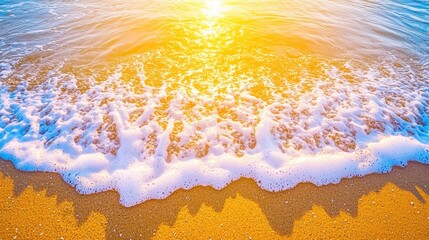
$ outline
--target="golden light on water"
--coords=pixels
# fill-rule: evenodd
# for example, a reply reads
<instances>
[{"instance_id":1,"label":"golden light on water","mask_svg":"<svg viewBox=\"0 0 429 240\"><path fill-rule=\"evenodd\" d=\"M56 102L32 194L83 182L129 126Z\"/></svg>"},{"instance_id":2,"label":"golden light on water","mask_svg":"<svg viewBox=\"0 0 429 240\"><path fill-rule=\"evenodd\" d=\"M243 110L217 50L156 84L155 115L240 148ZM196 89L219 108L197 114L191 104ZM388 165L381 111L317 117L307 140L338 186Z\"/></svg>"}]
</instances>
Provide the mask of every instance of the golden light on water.
<instances>
[{"instance_id":1,"label":"golden light on water","mask_svg":"<svg viewBox=\"0 0 429 240\"><path fill-rule=\"evenodd\" d=\"M225 141L226 151L242 156L246 150L255 146L254 132L244 137L238 131L239 126L254 129L259 122L259 115L263 107L283 99L299 99L299 95L311 90L313 85L305 79L328 77L322 70L323 58L301 57L313 51L313 47L308 40L309 28L315 29L313 16L306 15L304 9L288 6L287 12L278 12L269 1L251 1L201 0L197 1L170 2L153 6L150 14L166 14L153 19L141 18L141 12L148 6L131 6L116 18L106 17L105 21L95 22L85 19L88 23L78 27L68 34L73 38L79 39L70 43L70 50L78 49L83 44L81 36L95 39L85 41L85 49L78 54L76 59L65 64L60 71L77 79L77 87L83 92L90 88L89 79L95 79L99 84L107 80L117 71L121 75L110 88L114 91L126 87L131 93L142 94L150 92L166 91L166 95L153 100L160 102L154 112L154 122L163 130L167 129L169 122L174 121L174 128L170 136L171 143L168 147L168 160L183 156L184 150L191 149L200 157L205 156L209 145L204 139L204 133L197 131L190 136L189 140L183 141L180 136L186 125L196 124L204 119L215 117L219 123L224 123ZM113 126L111 117L107 116L103 121L110 140L118 144L116 129L108 126ZM173 116L169 110L171 104L179 95L188 99L178 106L181 112ZM154 153L156 145L156 136L155 131L145 143L150 150L144 153L149 156ZM128 99L126 99L142 110L151 99ZM139 117L141 110L131 110L129 119L132 123ZM38 75L35 83L44 81L47 72ZM318 48L325 50L330 46L323 42L318 42ZM242 117L243 108L247 109L249 116ZM113 10L106 9L101 15ZM115 153L116 145L110 152ZM93 16L97 19L104 16Z\"/></svg>"},{"instance_id":2,"label":"golden light on water","mask_svg":"<svg viewBox=\"0 0 429 240\"><path fill-rule=\"evenodd\" d=\"M263 0L162 0L156 1L136 0L76 1L29 5L5 3L17 13L13 15L0 14L0 75L1 111L0 126L7 134L0 134L0 145L8 146L10 156L20 155L26 166L34 148L40 153L29 166L34 170L61 169L63 175L85 172L87 177L72 175L76 179L85 178L79 187L102 191L110 182L123 186L129 183L121 177L135 170L133 181L146 183L144 188L133 188L131 192L141 200L164 197L176 188L201 184L221 186L239 175L267 181L260 185L267 189L282 189L302 180L324 179L326 175L288 175L285 163L299 164L310 155L355 154L357 160L369 144L386 135L426 139L427 131L421 127L427 120L427 62L425 54L427 34L423 36L424 25L414 25L424 21L419 13L407 18L410 9L380 4L376 1L363 1ZM195 180L176 179L167 184L163 180L175 175L179 178L201 170ZM86 159L91 159L97 154L95 165L87 164ZM220 182L218 176L206 179L206 174L224 175ZM405 11L397 16L385 15ZM305 163L296 169L307 169Z\"/></svg>"},{"instance_id":3,"label":"golden light on water","mask_svg":"<svg viewBox=\"0 0 429 240\"><path fill-rule=\"evenodd\" d=\"M183 134L186 125L197 125L205 119L214 118L221 127L217 131L225 135L224 152L233 152L239 156L255 146L255 128L260 122L261 111L271 105L291 105L292 110L301 104L304 110L285 114L294 118L292 127L278 126L281 149L293 148L300 149L309 142L319 142L308 145L315 146L323 139L331 139L338 146L348 137L340 132L332 133L327 131L315 137L310 133L299 143L291 143L292 134L286 131L304 123L298 122L297 116L311 116L308 94L318 88L318 80L334 88L333 81L337 78L351 83L361 81L361 77L352 67L369 69L365 61L375 60L369 56L364 61L360 60L375 39L358 38L364 25L352 26L348 19L358 15L359 11L350 7L350 2L340 1L335 4L321 2L316 5L310 0L296 1L224 0L172 1L119 1L111 0L122 7L107 4L102 6L102 11L88 13L77 22L72 21L65 36L51 46L55 51L38 52L23 59L15 72L28 73L27 66L41 65L29 83L29 89L36 87L46 80L52 65L58 62L58 57L67 57L58 71L76 80L77 89L83 93L96 84L103 84L114 76L119 77L104 89L118 92L151 95L149 99L127 97L127 101L138 110L129 110L129 121L133 124L149 102L157 103L150 122L160 129L144 142L152 149L147 155L153 154L156 144L156 137L159 131L167 129L169 122L174 122L168 149L169 159L180 157L184 149L192 149L200 157L205 155L210 144L205 139L204 130ZM105 130L115 132L111 117L103 118ZM5 80L9 85L20 84L20 75L16 74ZM238 132L241 127L251 129L246 137ZM173 107L177 110L174 114L170 111L173 101L180 101ZM118 145L117 132L109 137ZM351 149L355 146L350 143L342 149ZM102 101L102 106L115 98ZM186 135L187 140L181 140L181 135ZM349 67L351 62L357 66Z\"/></svg>"}]
</instances>

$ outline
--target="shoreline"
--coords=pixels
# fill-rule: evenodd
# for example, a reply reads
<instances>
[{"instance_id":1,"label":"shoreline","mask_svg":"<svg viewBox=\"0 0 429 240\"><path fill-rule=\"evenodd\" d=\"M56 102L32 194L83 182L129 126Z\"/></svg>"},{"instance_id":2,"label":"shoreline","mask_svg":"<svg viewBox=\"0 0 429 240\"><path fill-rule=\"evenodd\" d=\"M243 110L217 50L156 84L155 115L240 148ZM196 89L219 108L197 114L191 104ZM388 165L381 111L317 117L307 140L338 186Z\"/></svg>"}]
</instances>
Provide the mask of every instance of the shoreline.
<instances>
[{"instance_id":1,"label":"shoreline","mask_svg":"<svg viewBox=\"0 0 429 240\"><path fill-rule=\"evenodd\" d=\"M277 192L269 192L258 187L254 180L243 178L233 182L220 191L210 187L200 186L187 190L180 189L165 199L159 200L150 200L128 208L119 204L119 194L113 190L87 195L78 194L73 187L64 182L58 173L26 172L16 170L11 162L0 159L0 239L27 238L60 238L63 233L66 239L76 236L104 239L124 238L165 239L173 238L184 239L199 237L203 239L236 238L260 239L261 237L278 239L283 238L342 238L347 237L361 238L388 237L429 238L429 165L411 162L405 167L394 167L391 172L344 179L340 183L321 186L316 186L310 183L302 183L289 190Z\"/></svg>"}]
</instances>

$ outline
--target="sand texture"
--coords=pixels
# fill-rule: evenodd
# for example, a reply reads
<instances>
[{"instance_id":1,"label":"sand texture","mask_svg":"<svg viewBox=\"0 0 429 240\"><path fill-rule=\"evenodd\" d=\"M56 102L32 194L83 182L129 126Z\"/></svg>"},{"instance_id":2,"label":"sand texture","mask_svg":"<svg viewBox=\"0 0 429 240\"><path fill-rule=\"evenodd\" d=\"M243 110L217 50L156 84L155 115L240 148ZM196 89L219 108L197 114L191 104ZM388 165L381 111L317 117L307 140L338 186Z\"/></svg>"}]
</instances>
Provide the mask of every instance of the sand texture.
<instances>
[{"instance_id":1,"label":"sand texture","mask_svg":"<svg viewBox=\"0 0 429 240\"><path fill-rule=\"evenodd\" d=\"M252 179L240 179L219 192L210 187L197 187L187 191L180 190L163 200L151 200L127 209L120 204L117 192L111 191L88 195L80 195L57 174L34 172L23 172L16 170L10 162L0 160L0 239L176 239L333 239L429 239L429 166L412 162L406 168L395 168L389 174L374 174L359 178L345 179L338 184L319 187L304 183L290 190L274 193L261 190Z\"/></svg>"}]
</instances>

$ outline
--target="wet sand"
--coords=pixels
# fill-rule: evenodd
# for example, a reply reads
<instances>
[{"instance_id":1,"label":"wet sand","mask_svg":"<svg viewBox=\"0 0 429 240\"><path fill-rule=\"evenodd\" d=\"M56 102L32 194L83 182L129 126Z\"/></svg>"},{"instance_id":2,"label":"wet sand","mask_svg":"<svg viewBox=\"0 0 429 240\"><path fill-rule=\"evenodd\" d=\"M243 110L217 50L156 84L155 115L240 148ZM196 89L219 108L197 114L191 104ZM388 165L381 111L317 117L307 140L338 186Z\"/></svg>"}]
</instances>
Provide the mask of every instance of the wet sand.
<instances>
[{"instance_id":1,"label":"wet sand","mask_svg":"<svg viewBox=\"0 0 429 240\"><path fill-rule=\"evenodd\" d=\"M0 160L0 239L85 239L140 239L280 239L284 238L301 239L330 238L353 239L429 239L429 166L412 162L405 168L396 167L388 174L375 174L343 180L338 184L318 187L312 184L303 183L292 189L276 193L268 192L259 188L252 179L244 179L234 182L221 191L208 187L197 187L190 190L180 190L163 200L151 200L130 208L126 208L119 204L119 195L113 191L87 195L79 195L73 187L63 182L60 176L54 173L24 172L16 170L9 161Z\"/></svg>"}]
</instances>

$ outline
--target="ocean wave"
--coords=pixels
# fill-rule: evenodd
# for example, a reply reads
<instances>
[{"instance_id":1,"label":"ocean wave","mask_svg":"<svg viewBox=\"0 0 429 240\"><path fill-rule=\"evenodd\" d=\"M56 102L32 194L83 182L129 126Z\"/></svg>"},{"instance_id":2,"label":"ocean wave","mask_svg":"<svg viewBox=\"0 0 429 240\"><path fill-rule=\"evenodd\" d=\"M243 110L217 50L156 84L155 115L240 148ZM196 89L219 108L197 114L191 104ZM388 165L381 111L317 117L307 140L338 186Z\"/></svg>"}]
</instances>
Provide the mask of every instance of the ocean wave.
<instances>
[{"instance_id":1,"label":"ocean wave","mask_svg":"<svg viewBox=\"0 0 429 240\"><path fill-rule=\"evenodd\" d=\"M248 77L205 87L199 81L187 82L187 78L164 81L158 86L148 80L148 75L160 68L150 69L144 65L159 57L157 52L133 58L123 63L114 65L114 70L98 69L99 76L95 74L81 80L66 64L46 71L43 75L35 73L40 80L34 87L28 77L15 85L13 90L2 83L0 105L0 157L10 160L21 170L57 171L82 194L114 189L121 193L121 202L128 206L153 198L163 198L179 188L188 189L197 185L210 185L218 189L241 177L254 178L262 188L272 191L287 189L301 182L312 182L319 185L338 182L341 178L388 171L393 165L404 165L410 160L429 163L429 115L429 81L428 72L419 61L403 60L393 56L372 62L332 60L313 58L281 60L284 67L296 66L301 81L279 80L266 76L256 80Z\"/></svg>"},{"instance_id":2,"label":"ocean wave","mask_svg":"<svg viewBox=\"0 0 429 240\"><path fill-rule=\"evenodd\" d=\"M253 178L262 189L278 191L290 188L301 182L309 182L319 185L339 182L343 178L389 171L392 166L405 165L410 161L429 163L429 66L427 36L427 2L399 3L392 1L368 3L343 1L325 2L316 5L311 1L257 1L253 4L237 1L221 1L215 4L205 1L111 1L116 4L101 4L97 1L87 1L23 4L10 0L0 3L7 11L0 14L3 28L0 33L0 157L11 161L20 170L57 172L80 192L86 194L113 189L119 192L123 205L130 206L149 199L164 198L179 188L188 189L198 185L209 185L219 189L242 177Z\"/></svg>"}]
</instances>

